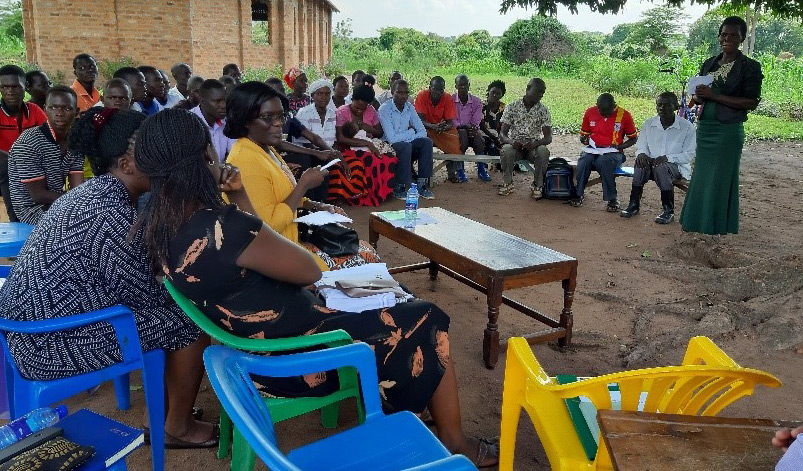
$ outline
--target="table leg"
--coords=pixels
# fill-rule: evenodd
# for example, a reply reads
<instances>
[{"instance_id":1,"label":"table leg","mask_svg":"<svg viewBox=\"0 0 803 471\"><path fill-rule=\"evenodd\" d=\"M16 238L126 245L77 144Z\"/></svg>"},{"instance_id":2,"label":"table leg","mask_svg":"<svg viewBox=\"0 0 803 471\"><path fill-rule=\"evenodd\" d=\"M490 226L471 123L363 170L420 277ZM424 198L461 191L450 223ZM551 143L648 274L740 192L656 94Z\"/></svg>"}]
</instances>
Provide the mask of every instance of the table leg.
<instances>
[{"instance_id":1,"label":"table leg","mask_svg":"<svg viewBox=\"0 0 803 471\"><path fill-rule=\"evenodd\" d=\"M566 331L566 336L558 340L559 346L564 347L570 345L573 325L573 316L572 307L574 294L576 286L576 267L571 270L570 278L563 280L562 284L564 292L564 306L560 316L560 324Z\"/></svg>"},{"instance_id":2,"label":"table leg","mask_svg":"<svg viewBox=\"0 0 803 471\"><path fill-rule=\"evenodd\" d=\"M375 231L370 223L369 224L369 244L375 249L377 249L377 244L379 236L379 234Z\"/></svg>"},{"instance_id":3,"label":"table leg","mask_svg":"<svg viewBox=\"0 0 803 471\"><path fill-rule=\"evenodd\" d=\"M503 288L501 279L492 278L487 293L488 317L488 323L484 332L483 347L483 357L485 364L488 369L493 369L498 361L500 342L497 322L499 315L499 309L502 303L502 294Z\"/></svg>"},{"instance_id":4,"label":"table leg","mask_svg":"<svg viewBox=\"0 0 803 471\"><path fill-rule=\"evenodd\" d=\"M435 262L430 260L430 264L428 269L429 271L429 276L431 281L435 281L438 277L439 267L438 263Z\"/></svg>"}]
</instances>

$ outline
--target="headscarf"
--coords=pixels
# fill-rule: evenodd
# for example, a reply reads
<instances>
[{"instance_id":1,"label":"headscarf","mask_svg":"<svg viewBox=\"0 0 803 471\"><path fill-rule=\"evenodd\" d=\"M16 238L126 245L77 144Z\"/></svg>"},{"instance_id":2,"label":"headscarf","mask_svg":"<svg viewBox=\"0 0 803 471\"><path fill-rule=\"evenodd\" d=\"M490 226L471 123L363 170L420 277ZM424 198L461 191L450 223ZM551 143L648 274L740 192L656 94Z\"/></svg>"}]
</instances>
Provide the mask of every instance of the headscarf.
<instances>
[{"instance_id":1,"label":"headscarf","mask_svg":"<svg viewBox=\"0 0 803 471\"><path fill-rule=\"evenodd\" d=\"M291 67L284 76L284 80L290 89L293 89L293 82L301 75L305 73L304 71L297 67Z\"/></svg>"},{"instance_id":2,"label":"headscarf","mask_svg":"<svg viewBox=\"0 0 803 471\"><path fill-rule=\"evenodd\" d=\"M330 92L335 88L330 80L323 78L315 80L311 85L309 85L307 93L311 96L318 90L322 88L329 88Z\"/></svg>"}]
</instances>

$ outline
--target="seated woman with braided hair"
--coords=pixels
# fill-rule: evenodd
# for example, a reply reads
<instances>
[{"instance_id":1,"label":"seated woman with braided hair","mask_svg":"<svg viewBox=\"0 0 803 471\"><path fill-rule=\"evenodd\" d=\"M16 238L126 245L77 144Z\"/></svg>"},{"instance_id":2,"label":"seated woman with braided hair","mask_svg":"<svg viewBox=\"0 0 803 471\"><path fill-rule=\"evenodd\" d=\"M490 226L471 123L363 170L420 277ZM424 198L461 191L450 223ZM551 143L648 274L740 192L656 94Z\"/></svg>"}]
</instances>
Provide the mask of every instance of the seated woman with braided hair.
<instances>
[{"instance_id":1,"label":"seated woman with braided hair","mask_svg":"<svg viewBox=\"0 0 803 471\"><path fill-rule=\"evenodd\" d=\"M19 321L31 321L64 317L123 304L133 311L143 351L162 349L167 351L165 382L167 396L165 430L165 447L170 448L212 447L218 443L216 425L193 420L192 411L203 373L202 353L210 341L170 298L162 284L157 281L147 257L140 230L132 230L137 214L135 205L139 197L150 189L149 181L135 165L133 141L146 115L135 111L96 107L88 109L73 126L69 144L70 150L89 159L95 177L57 199L41 219L22 250L0 292L0 317ZM10 350L22 375L29 379L46 380L75 376L122 361L116 337L110 324L102 323L67 331L33 335L9 333L7 337Z\"/></svg>"},{"instance_id":2,"label":"seated woman with braided hair","mask_svg":"<svg viewBox=\"0 0 803 471\"><path fill-rule=\"evenodd\" d=\"M165 110L147 121L142 128L136 143L137 166L150 181L151 196L142 214L146 244L152 264L162 267L166 277L218 326L240 337L257 338L277 338L343 329L356 340L369 344L375 352L381 393L387 410L405 410L420 413L428 406L435 422L440 440L453 452L465 454L486 467L496 463L495 451L488 441L468 438L463 434L455 371L450 356L448 336L449 317L435 305L422 301L404 303L388 308L352 313L328 309L305 287L319 279L321 272L309 252L274 231L256 216L237 169L229 163L220 168L206 127L188 114L175 110ZM318 395L330 391L337 380L335 372L321 372L276 383L274 378L254 378L264 389L275 395ZM280 95L266 86L268 97L257 110L262 132L280 140L284 109ZM222 189L233 204L225 204L220 193Z\"/></svg>"}]
</instances>

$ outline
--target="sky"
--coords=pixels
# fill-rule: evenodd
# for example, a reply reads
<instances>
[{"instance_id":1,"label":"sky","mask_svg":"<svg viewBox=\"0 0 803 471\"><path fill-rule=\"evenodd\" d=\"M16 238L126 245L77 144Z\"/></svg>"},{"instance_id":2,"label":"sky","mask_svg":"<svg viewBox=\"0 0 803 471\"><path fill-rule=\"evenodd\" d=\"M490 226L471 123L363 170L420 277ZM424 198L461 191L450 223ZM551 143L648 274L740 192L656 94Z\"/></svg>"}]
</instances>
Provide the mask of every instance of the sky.
<instances>
[{"instance_id":1,"label":"sky","mask_svg":"<svg viewBox=\"0 0 803 471\"><path fill-rule=\"evenodd\" d=\"M487 29L492 36L500 36L516 20L529 18L535 11L516 8L503 15L498 12L501 2L497 0L374 0L368 2L360 0L331 0L341 12L333 15L333 25L347 18L352 18L353 37L377 37L379 28L389 26L413 28L425 32L433 32L443 37L456 36L479 29ZM578 6L578 15L572 15L566 7L559 7L557 19L566 25L573 31L598 31L609 34L617 24L639 21L641 12L662 4L636 0L629 0L623 10L617 15L604 15L592 12L586 7ZM689 25L706 11L706 6L691 5L686 8Z\"/></svg>"}]
</instances>

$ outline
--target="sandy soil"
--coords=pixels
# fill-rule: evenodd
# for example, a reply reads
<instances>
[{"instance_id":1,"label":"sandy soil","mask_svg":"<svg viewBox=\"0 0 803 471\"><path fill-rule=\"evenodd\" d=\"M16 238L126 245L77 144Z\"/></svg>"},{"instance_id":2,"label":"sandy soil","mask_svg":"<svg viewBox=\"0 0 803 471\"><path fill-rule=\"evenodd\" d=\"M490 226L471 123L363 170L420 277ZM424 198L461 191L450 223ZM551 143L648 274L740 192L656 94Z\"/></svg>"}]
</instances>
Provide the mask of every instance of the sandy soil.
<instances>
[{"instance_id":1,"label":"sandy soil","mask_svg":"<svg viewBox=\"0 0 803 471\"><path fill-rule=\"evenodd\" d=\"M723 413L732 416L803 420L803 400L800 396L803 364L803 325L799 322L803 299L803 239L799 234L803 203L803 170L801 142L760 142L747 145L743 158L741 200L741 232L737 235L712 237L683 233L677 223L661 227L652 221L660 211L660 194L655 186L646 187L641 215L629 220L604 211L600 185L588 189L585 207L574 209L558 201L531 201L526 174L516 174L517 192L507 197L496 196L495 186L502 178L497 172L491 185L473 178L466 184L440 183L434 190L438 199L422 202L422 206L439 206L573 256L580 261L574 308L574 343L565 352L552 345L534 345L533 352L548 372L591 376L632 368L677 364L681 360L686 342L694 335L708 335L741 365L763 369L777 375L785 384L779 389L759 388L753 397L742 399ZM465 429L472 435L498 436L505 356L494 371L483 368L481 342L486 316L485 300L476 292L445 276L432 286L424 272L398 276L422 297L435 302L452 315L451 346L458 373ZM132 411L116 412L111 385L105 385L93 398L82 394L68 402L73 408L90 407L133 425L142 423L143 391L134 390ZM523 417L519 426L516 470L545 470L550 468L529 420ZM166 470L227 470L230 462L216 459L213 450L168 451ZM291 448L325 435L315 415L281 423L277 430L282 448ZM562 293L559 283L511 291L513 296L556 317L561 307ZM541 329L536 322L503 306L499 327L504 338ZM380 238L379 251L389 264L396 265L421 260L416 254ZM212 420L218 417L215 395L206 381L197 401ZM559 136L552 146L553 156L575 156L574 137ZM149 448L141 448L127 460L132 471L150 469ZM362 237L367 238L367 217L374 208L353 208L349 210ZM355 424L354 405L348 405L342 415L345 425ZM629 180L619 179L619 194L624 201L629 193ZM402 201L389 201L381 209L402 209ZM679 194L677 208L679 215L683 197Z\"/></svg>"}]
</instances>

